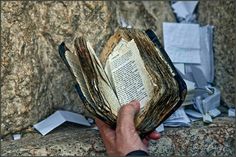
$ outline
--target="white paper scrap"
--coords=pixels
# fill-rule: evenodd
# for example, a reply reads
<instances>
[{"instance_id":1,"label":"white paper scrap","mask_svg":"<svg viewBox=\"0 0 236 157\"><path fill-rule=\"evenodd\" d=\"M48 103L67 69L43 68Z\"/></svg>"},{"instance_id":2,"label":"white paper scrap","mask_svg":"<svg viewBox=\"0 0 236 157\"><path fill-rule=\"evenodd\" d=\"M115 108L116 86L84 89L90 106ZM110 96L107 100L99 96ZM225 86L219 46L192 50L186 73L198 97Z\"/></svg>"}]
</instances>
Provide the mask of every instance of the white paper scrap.
<instances>
[{"instance_id":1,"label":"white paper scrap","mask_svg":"<svg viewBox=\"0 0 236 157\"><path fill-rule=\"evenodd\" d=\"M213 26L209 25L202 27L200 27L200 41L201 49L200 53L201 63L200 65L195 65L198 67L202 70L204 74L207 81L209 82L213 82L214 78L214 66L213 49Z\"/></svg>"},{"instance_id":2,"label":"white paper scrap","mask_svg":"<svg viewBox=\"0 0 236 157\"><path fill-rule=\"evenodd\" d=\"M95 120L91 118L87 118L87 120L90 124L94 124L95 122Z\"/></svg>"},{"instance_id":3,"label":"white paper scrap","mask_svg":"<svg viewBox=\"0 0 236 157\"><path fill-rule=\"evenodd\" d=\"M221 113L221 111L216 108L214 109L213 109L208 112L210 116L214 118L220 115Z\"/></svg>"},{"instance_id":4,"label":"white paper scrap","mask_svg":"<svg viewBox=\"0 0 236 157\"><path fill-rule=\"evenodd\" d=\"M228 116L231 117L235 117L235 109L234 108L230 108L228 111Z\"/></svg>"},{"instance_id":5,"label":"white paper scrap","mask_svg":"<svg viewBox=\"0 0 236 157\"><path fill-rule=\"evenodd\" d=\"M42 135L45 135L60 125L67 121L79 124L86 126L91 126L91 124L87 121L85 117L79 114L67 111L57 110L59 111L57 111L44 120L34 125L34 128L38 130Z\"/></svg>"},{"instance_id":6,"label":"white paper scrap","mask_svg":"<svg viewBox=\"0 0 236 157\"><path fill-rule=\"evenodd\" d=\"M193 91L195 88L195 83L191 81L189 81L185 79L184 80L187 86L187 91Z\"/></svg>"},{"instance_id":7,"label":"white paper scrap","mask_svg":"<svg viewBox=\"0 0 236 157\"><path fill-rule=\"evenodd\" d=\"M164 125L162 124L158 126L155 130L160 133L161 132L165 131L164 130Z\"/></svg>"},{"instance_id":8,"label":"white paper scrap","mask_svg":"<svg viewBox=\"0 0 236 157\"><path fill-rule=\"evenodd\" d=\"M187 16L188 15L193 13L198 3L198 1L178 1L172 5L173 8L175 13L176 13L178 17L186 18Z\"/></svg>"},{"instance_id":9,"label":"white paper scrap","mask_svg":"<svg viewBox=\"0 0 236 157\"><path fill-rule=\"evenodd\" d=\"M211 87L209 88L213 89L214 93L211 95L210 95L202 100L202 104L204 113L208 113L207 112L216 108L219 107L220 103L220 90L215 87Z\"/></svg>"},{"instance_id":10,"label":"white paper scrap","mask_svg":"<svg viewBox=\"0 0 236 157\"><path fill-rule=\"evenodd\" d=\"M13 140L17 140L21 139L21 134L14 134L13 136Z\"/></svg>"},{"instance_id":11,"label":"white paper scrap","mask_svg":"<svg viewBox=\"0 0 236 157\"><path fill-rule=\"evenodd\" d=\"M91 126L91 125L84 116L80 114L67 111L60 111L61 115L64 117L65 121L71 122L79 124L86 126Z\"/></svg>"},{"instance_id":12,"label":"white paper scrap","mask_svg":"<svg viewBox=\"0 0 236 157\"><path fill-rule=\"evenodd\" d=\"M201 63L199 64L195 64L194 66L200 69L203 73L205 78L209 83L213 82L214 78L214 66L213 49L213 30L214 26L208 25L206 26L200 27L200 46L201 48L200 53L200 57ZM185 72L187 73L192 72L192 64L185 64Z\"/></svg>"},{"instance_id":13,"label":"white paper scrap","mask_svg":"<svg viewBox=\"0 0 236 157\"><path fill-rule=\"evenodd\" d=\"M191 109L185 109L186 114L194 118L195 118L199 119L203 117L203 115L201 113Z\"/></svg>"},{"instance_id":14,"label":"white paper scrap","mask_svg":"<svg viewBox=\"0 0 236 157\"><path fill-rule=\"evenodd\" d=\"M210 115L208 114L203 114L203 121L206 123L211 123L212 121L212 119Z\"/></svg>"},{"instance_id":15,"label":"white paper scrap","mask_svg":"<svg viewBox=\"0 0 236 157\"><path fill-rule=\"evenodd\" d=\"M185 67L183 63L176 63L174 64L175 68L176 68L183 74L185 74Z\"/></svg>"},{"instance_id":16,"label":"white paper scrap","mask_svg":"<svg viewBox=\"0 0 236 157\"><path fill-rule=\"evenodd\" d=\"M191 121L192 122L201 120L202 119L191 117L189 117Z\"/></svg>"},{"instance_id":17,"label":"white paper scrap","mask_svg":"<svg viewBox=\"0 0 236 157\"><path fill-rule=\"evenodd\" d=\"M202 102L202 100L201 96L197 96L195 99L194 104L193 103L194 108L200 112L200 113L204 114Z\"/></svg>"},{"instance_id":18,"label":"white paper scrap","mask_svg":"<svg viewBox=\"0 0 236 157\"><path fill-rule=\"evenodd\" d=\"M90 129L96 130L100 130L99 129L95 124L95 126Z\"/></svg>"},{"instance_id":19,"label":"white paper scrap","mask_svg":"<svg viewBox=\"0 0 236 157\"><path fill-rule=\"evenodd\" d=\"M196 82L197 87L202 88L208 85L207 82L207 81L201 69L197 68L199 67L192 66L191 69L192 67L192 75L195 81L193 82Z\"/></svg>"},{"instance_id":20,"label":"white paper scrap","mask_svg":"<svg viewBox=\"0 0 236 157\"><path fill-rule=\"evenodd\" d=\"M190 126L190 120L186 114L182 106L181 108L180 108L173 113L163 124L165 125L163 126L169 126L173 127L182 126Z\"/></svg>"},{"instance_id":21,"label":"white paper scrap","mask_svg":"<svg viewBox=\"0 0 236 157\"><path fill-rule=\"evenodd\" d=\"M163 25L164 46L164 47L170 58L174 63L194 63L199 64L201 63L200 56L200 29L198 24L192 24L174 23L170 23L164 22Z\"/></svg>"}]
</instances>

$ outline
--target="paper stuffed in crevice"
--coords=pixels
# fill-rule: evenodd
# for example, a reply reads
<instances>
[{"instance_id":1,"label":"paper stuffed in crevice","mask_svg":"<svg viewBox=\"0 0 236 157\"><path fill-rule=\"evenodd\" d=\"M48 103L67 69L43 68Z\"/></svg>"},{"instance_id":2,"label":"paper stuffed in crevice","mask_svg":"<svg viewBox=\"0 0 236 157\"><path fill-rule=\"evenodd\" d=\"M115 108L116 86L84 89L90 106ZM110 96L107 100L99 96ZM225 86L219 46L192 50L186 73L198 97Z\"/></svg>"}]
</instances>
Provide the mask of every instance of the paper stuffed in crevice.
<instances>
[{"instance_id":1,"label":"paper stuffed in crevice","mask_svg":"<svg viewBox=\"0 0 236 157\"><path fill-rule=\"evenodd\" d=\"M78 124L85 126L91 126L91 125L83 115L67 111L66 111L59 110L55 112L47 118L40 122L34 125L33 127L40 132L43 136L47 134L51 131L59 126L65 122L70 122Z\"/></svg>"}]
</instances>

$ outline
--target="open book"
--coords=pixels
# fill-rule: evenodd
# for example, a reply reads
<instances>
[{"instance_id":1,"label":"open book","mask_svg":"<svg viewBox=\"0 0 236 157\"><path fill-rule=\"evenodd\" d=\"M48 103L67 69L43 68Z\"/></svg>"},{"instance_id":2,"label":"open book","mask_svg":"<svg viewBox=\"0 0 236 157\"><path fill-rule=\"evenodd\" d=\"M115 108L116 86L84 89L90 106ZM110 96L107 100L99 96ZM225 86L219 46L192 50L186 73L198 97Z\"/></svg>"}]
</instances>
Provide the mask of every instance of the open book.
<instances>
[{"instance_id":1,"label":"open book","mask_svg":"<svg viewBox=\"0 0 236 157\"><path fill-rule=\"evenodd\" d=\"M120 28L109 38L98 58L90 43L83 37L79 37L74 40L74 52L65 45L68 45L63 42L59 47L59 53L68 68L77 81L78 85L76 87L80 97L88 111L93 115L101 119L112 127L116 125L117 114L121 106L128 103L133 100L137 100L140 102L141 106L140 112L135 116L135 124L137 129L142 136L152 131L164 121L179 107L180 107L186 95L186 84L178 73L152 30L148 30L144 32L136 29Z\"/></svg>"}]
</instances>

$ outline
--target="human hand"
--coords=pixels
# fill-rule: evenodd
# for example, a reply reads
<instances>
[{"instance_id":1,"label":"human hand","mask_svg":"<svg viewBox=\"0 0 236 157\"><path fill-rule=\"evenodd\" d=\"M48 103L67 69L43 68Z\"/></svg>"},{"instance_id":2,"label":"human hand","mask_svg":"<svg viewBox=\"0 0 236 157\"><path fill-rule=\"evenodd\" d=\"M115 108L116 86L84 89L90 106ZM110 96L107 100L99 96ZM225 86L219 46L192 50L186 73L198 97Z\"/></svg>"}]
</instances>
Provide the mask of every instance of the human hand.
<instances>
[{"instance_id":1,"label":"human hand","mask_svg":"<svg viewBox=\"0 0 236 157\"><path fill-rule=\"evenodd\" d=\"M138 113L139 109L140 109L140 105L138 101L133 101L128 104L122 106L119 111L117 119L117 123L116 130L111 129L109 126L102 121L98 119L96 119L96 123L100 133L103 140L103 142L107 151L108 155L115 156L124 156L133 151L138 150L146 151L147 152L148 141L151 139L156 140L160 138L160 134L155 131L151 133L142 140L140 138L135 128L134 121L135 114Z\"/></svg>"}]
</instances>

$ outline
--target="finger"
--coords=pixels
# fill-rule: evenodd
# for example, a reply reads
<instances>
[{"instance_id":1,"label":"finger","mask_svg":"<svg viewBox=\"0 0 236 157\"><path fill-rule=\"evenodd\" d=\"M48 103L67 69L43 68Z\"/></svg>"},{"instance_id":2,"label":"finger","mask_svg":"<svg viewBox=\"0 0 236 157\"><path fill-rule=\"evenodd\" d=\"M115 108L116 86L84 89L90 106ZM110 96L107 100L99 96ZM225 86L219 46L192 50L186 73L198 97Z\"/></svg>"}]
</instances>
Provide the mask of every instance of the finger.
<instances>
[{"instance_id":1,"label":"finger","mask_svg":"<svg viewBox=\"0 0 236 157\"><path fill-rule=\"evenodd\" d=\"M96 118L95 120L96 124L99 129L100 134L104 141L105 146L107 142L108 141L114 141L115 139L115 131L108 126L107 124L100 120L101 119Z\"/></svg>"},{"instance_id":2,"label":"finger","mask_svg":"<svg viewBox=\"0 0 236 157\"><path fill-rule=\"evenodd\" d=\"M100 129L105 128L109 126L101 120L97 118L95 118L95 122L98 128L102 128Z\"/></svg>"},{"instance_id":3,"label":"finger","mask_svg":"<svg viewBox=\"0 0 236 157\"><path fill-rule=\"evenodd\" d=\"M138 101L133 101L121 107L118 113L117 124L117 128L120 127L130 129L130 127L134 127L134 120L135 114L139 111L140 107L140 105Z\"/></svg>"},{"instance_id":4,"label":"finger","mask_svg":"<svg viewBox=\"0 0 236 157\"><path fill-rule=\"evenodd\" d=\"M155 131L151 132L148 136L149 139L156 140L160 139L161 136L160 133L156 132L158 131Z\"/></svg>"}]
</instances>

